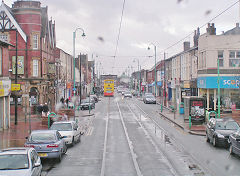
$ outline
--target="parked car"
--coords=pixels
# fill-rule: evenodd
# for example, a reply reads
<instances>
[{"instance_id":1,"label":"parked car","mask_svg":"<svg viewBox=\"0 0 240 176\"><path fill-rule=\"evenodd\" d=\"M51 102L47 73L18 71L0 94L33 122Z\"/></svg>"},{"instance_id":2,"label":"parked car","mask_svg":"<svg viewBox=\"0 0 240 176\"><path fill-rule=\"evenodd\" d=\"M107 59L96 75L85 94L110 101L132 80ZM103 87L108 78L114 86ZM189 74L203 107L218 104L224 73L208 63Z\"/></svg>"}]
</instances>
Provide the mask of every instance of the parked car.
<instances>
[{"instance_id":1,"label":"parked car","mask_svg":"<svg viewBox=\"0 0 240 176\"><path fill-rule=\"evenodd\" d=\"M149 104L147 103L152 104L156 104L156 98L151 94L145 94L143 98L143 102L146 104Z\"/></svg>"},{"instance_id":2,"label":"parked car","mask_svg":"<svg viewBox=\"0 0 240 176\"><path fill-rule=\"evenodd\" d=\"M80 129L75 121L61 121L59 122L54 122L50 128L50 130L57 130L63 138L66 144L69 145L73 145L81 141L81 133Z\"/></svg>"},{"instance_id":3,"label":"parked car","mask_svg":"<svg viewBox=\"0 0 240 176\"><path fill-rule=\"evenodd\" d=\"M30 135L27 139L26 144L25 142L24 147L32 147L37 151L38 155L42 158L54 158L58 160L60 162L62 158L62 155L66 153L67 152L67 148L64 140L63 139L63 138L57 130L34 130Z\"/></svg>"},{"instance_id":4,"label":"parked car","mask_svg":"<svg viewBox=\"0 0 240 176\"><path fill-rule=\"evenodd\" d=\"M91 109L95 109L95 105L90 99L90 102L88 97L87 99L83 99L81 103L80 108L82 110L89 110L89 106Z\"/></svg>"},{"instance_id":5,"label":"parked car","mask_svg":"<svg viewBox=\"0 0 240 176\"><path fill-rule=\"evenodd\" d=\"M229 141L228 139L229 145L229 150L230 154L236 154L240 156L240 130L237 130L239 131L232 133L229 137Z\"/></svg>"},{"instance_id":6,"label":"parked car","mask_svg":"<svg viewBox=\"0 0 240 176\"><path fill-rule=\"evenodd\" d=\"M97 95L93 94L89 96L91 97L89 98L94 99L94 102L97 103L98 102L98 98Z\"/></svg>"},{"instance_id":7,"label":"parked car","mask_svg":"<svg viewBox=\"0 0 240 176\"><path fill-rule=\"evenodd\" d=\"M9 148L0 151L0 175L9 176L39 176L41 175L42 167L41 161L39 156L34 148Z\"/></svg>"},{"instance_id":8,"label":"parked car","mask_svg":"<svg viewBox=\"0 0 240 176\"><path fill-rule=\"evenodd\" d=\"M218 146L228 147L229 144L228 141L230 135L235 132L239 129L239 125L233 119L229 118L220 118L222 119L211 118L208 123L206 129L206 140L207 142L211 142L215 147Z\"/></svg>"},{"instance_id":9,"label":"parked car","mask_svg":"<svg viewBox=\"0 0 240 176\"><path fill-rule=\"evenodd\" d=\"M128 91L124 92L124 98L128 98L126 97L132 98L132 93Z\"/></svg>"}]
</instances>

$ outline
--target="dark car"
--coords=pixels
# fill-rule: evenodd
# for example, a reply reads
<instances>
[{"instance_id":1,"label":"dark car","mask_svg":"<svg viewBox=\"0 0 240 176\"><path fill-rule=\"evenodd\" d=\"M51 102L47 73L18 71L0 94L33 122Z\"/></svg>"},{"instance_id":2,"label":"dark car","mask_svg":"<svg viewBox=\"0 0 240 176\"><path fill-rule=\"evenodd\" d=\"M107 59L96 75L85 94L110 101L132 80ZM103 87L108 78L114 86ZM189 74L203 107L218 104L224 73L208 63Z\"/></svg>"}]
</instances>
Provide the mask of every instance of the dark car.
<instances>
[{"instance_id":1,"label":"dark car","mask_svg":"<svg viewBox=\"0 0 240 176\"><path fill-rule=\"evenodd\" d=\"M156 98L151 94L146 94L145 96L144 94L143 101L146 105L147 104L156 104Z\"/></svg>"},{"instance_id":2,"label":"dark car","mask_svg":"<svg viewBox=\"0 0 240 176\"><path fill-rule=\"evenodd\" d=\"M229 146L230 144L229 149L230 154L236 154L240 156L240 130L238 130L238 131L234 133L229 136Z\"/></svg>"},{"instance_id":3,"label":"dark car","mask_svg":"<svg viewBox=\"0 0 240 176\"><path fill-rule=\"evenodd\" d=\"M228 147L229 145L228 140L230 135L235 132L239 129L239 125L233 119L229 118L223 118L219 119L211 118L208 123L206 129L206 138L207 142L211 142L215 147L218 146Z\"/></svg>"},{"instance_id":4,"label":"dark car","mask_svg":"<svg viewBox=\"0 0 240 176\"><path fill-rule=\"evenodd\" d=\"M90 101L88 97L87 99L83 99L81 103L80 108L82 110L89 110L89 106L92 110L93 109L95 108L95 102L94 104L90 98Z\"/></svg>"}]
</instances>

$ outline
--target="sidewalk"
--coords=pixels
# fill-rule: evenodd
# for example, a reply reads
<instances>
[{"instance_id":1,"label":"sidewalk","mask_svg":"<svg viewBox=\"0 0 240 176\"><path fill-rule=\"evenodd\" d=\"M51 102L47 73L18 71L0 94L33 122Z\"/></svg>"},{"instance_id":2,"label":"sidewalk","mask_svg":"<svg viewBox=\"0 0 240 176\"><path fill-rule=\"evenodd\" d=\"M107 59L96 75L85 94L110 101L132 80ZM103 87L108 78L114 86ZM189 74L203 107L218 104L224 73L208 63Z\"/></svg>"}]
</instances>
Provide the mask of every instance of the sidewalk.
<instances>
[{"instance_id":1,"label":"sidewalk","mask_svg":"<svg viewBox=\"0 0 240 176\"><path fill-rule=\"evenodd\" d=\"M163 107L163 111L161 113L161 110L158 111L161 116L173 123L177 126L191 134L196 135L205 136L206 132L205 133L206 128L205 124L201 125L191 125L191 129L189 126L189 122L188 121L184 121L184 115L177 112L176 112L174 116L174 114L171 110L171 109L167 107ZM159 104L160 105L163 100L159 97L157 97L157 104Z\"/></svg>"},{"instance_id":2,"label":"sidewalk","mask_svg":"<svg viewBox=\"0 0 240 176\"><path fill-rule=\"evenodd\" d=\"M25 123L25 117L24 115L22 116L18 116L18 122L16 126L14 123L14 116L11 116L11 120L10 129L0 131L0 149L12 147L23 147L25 142L25 137L29 136L30 132L29 117L28 115ZM89 122L89 117L94 115L95 110L92 110L90 114L89 115L89 111L77 111L76 109L76 113L75 116L79 123L80 128L84 133L87 129L87 126ZM39 130L46 129L49 127L46 125L42 125L42 118L38 115L31 115L31 131L35 130ZM73 121L73 118L69 119Z\"/></svg>"}]
</instances>

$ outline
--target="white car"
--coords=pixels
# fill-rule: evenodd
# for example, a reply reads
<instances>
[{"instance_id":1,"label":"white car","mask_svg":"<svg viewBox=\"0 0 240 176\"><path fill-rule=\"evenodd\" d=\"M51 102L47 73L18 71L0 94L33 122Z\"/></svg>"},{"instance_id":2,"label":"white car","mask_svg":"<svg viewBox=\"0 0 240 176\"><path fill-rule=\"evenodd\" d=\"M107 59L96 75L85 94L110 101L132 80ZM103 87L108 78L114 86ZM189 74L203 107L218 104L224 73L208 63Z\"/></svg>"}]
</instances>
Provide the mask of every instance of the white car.
<instances>
[{"instance_id":1,"label":"white car","mask_svg":"<svg viewBox=\"0 0 240 176\"><path fill-rule=\"evenodd\" d=\"M81 141L81 136L82 134L78 125L75 121L61 121L59 122L54 122L50 128L52 130L58 130L67 145L74 145L76 143Z\"/></svg>"},{"instance_id":2,"label":"white car","mask_svg":"<svg viewBox=\"0 0 240 176\"><path fill-rule=\"evenodd\" d=\"M5 149L0 151L0 175L3 176L39 176L41 175L42 167L41 161L39 156L34 148L22 148L18 147L20 148L13 148Z\"/></svg>"}]
</instances>

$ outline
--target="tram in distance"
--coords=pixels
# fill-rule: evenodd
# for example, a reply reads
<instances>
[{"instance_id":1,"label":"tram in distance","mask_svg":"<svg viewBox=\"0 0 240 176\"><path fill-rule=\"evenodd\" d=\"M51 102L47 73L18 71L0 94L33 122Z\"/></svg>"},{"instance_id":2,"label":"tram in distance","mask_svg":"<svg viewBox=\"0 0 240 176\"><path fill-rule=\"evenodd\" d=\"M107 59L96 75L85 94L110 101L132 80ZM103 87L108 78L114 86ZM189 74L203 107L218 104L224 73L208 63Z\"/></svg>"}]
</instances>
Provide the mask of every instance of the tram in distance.
<instances>
[{"instance_id":1,"label":"tram in distance","mask_svg":"<svg viewBox=\"0 0 240 176\"><path fill-rule=\"evenodd\" d=\"M104 94L105 98L107 96L114 96L114 80L110 79L106 79L108 80L104 80Z\"/></svg>"}]
</instances>

